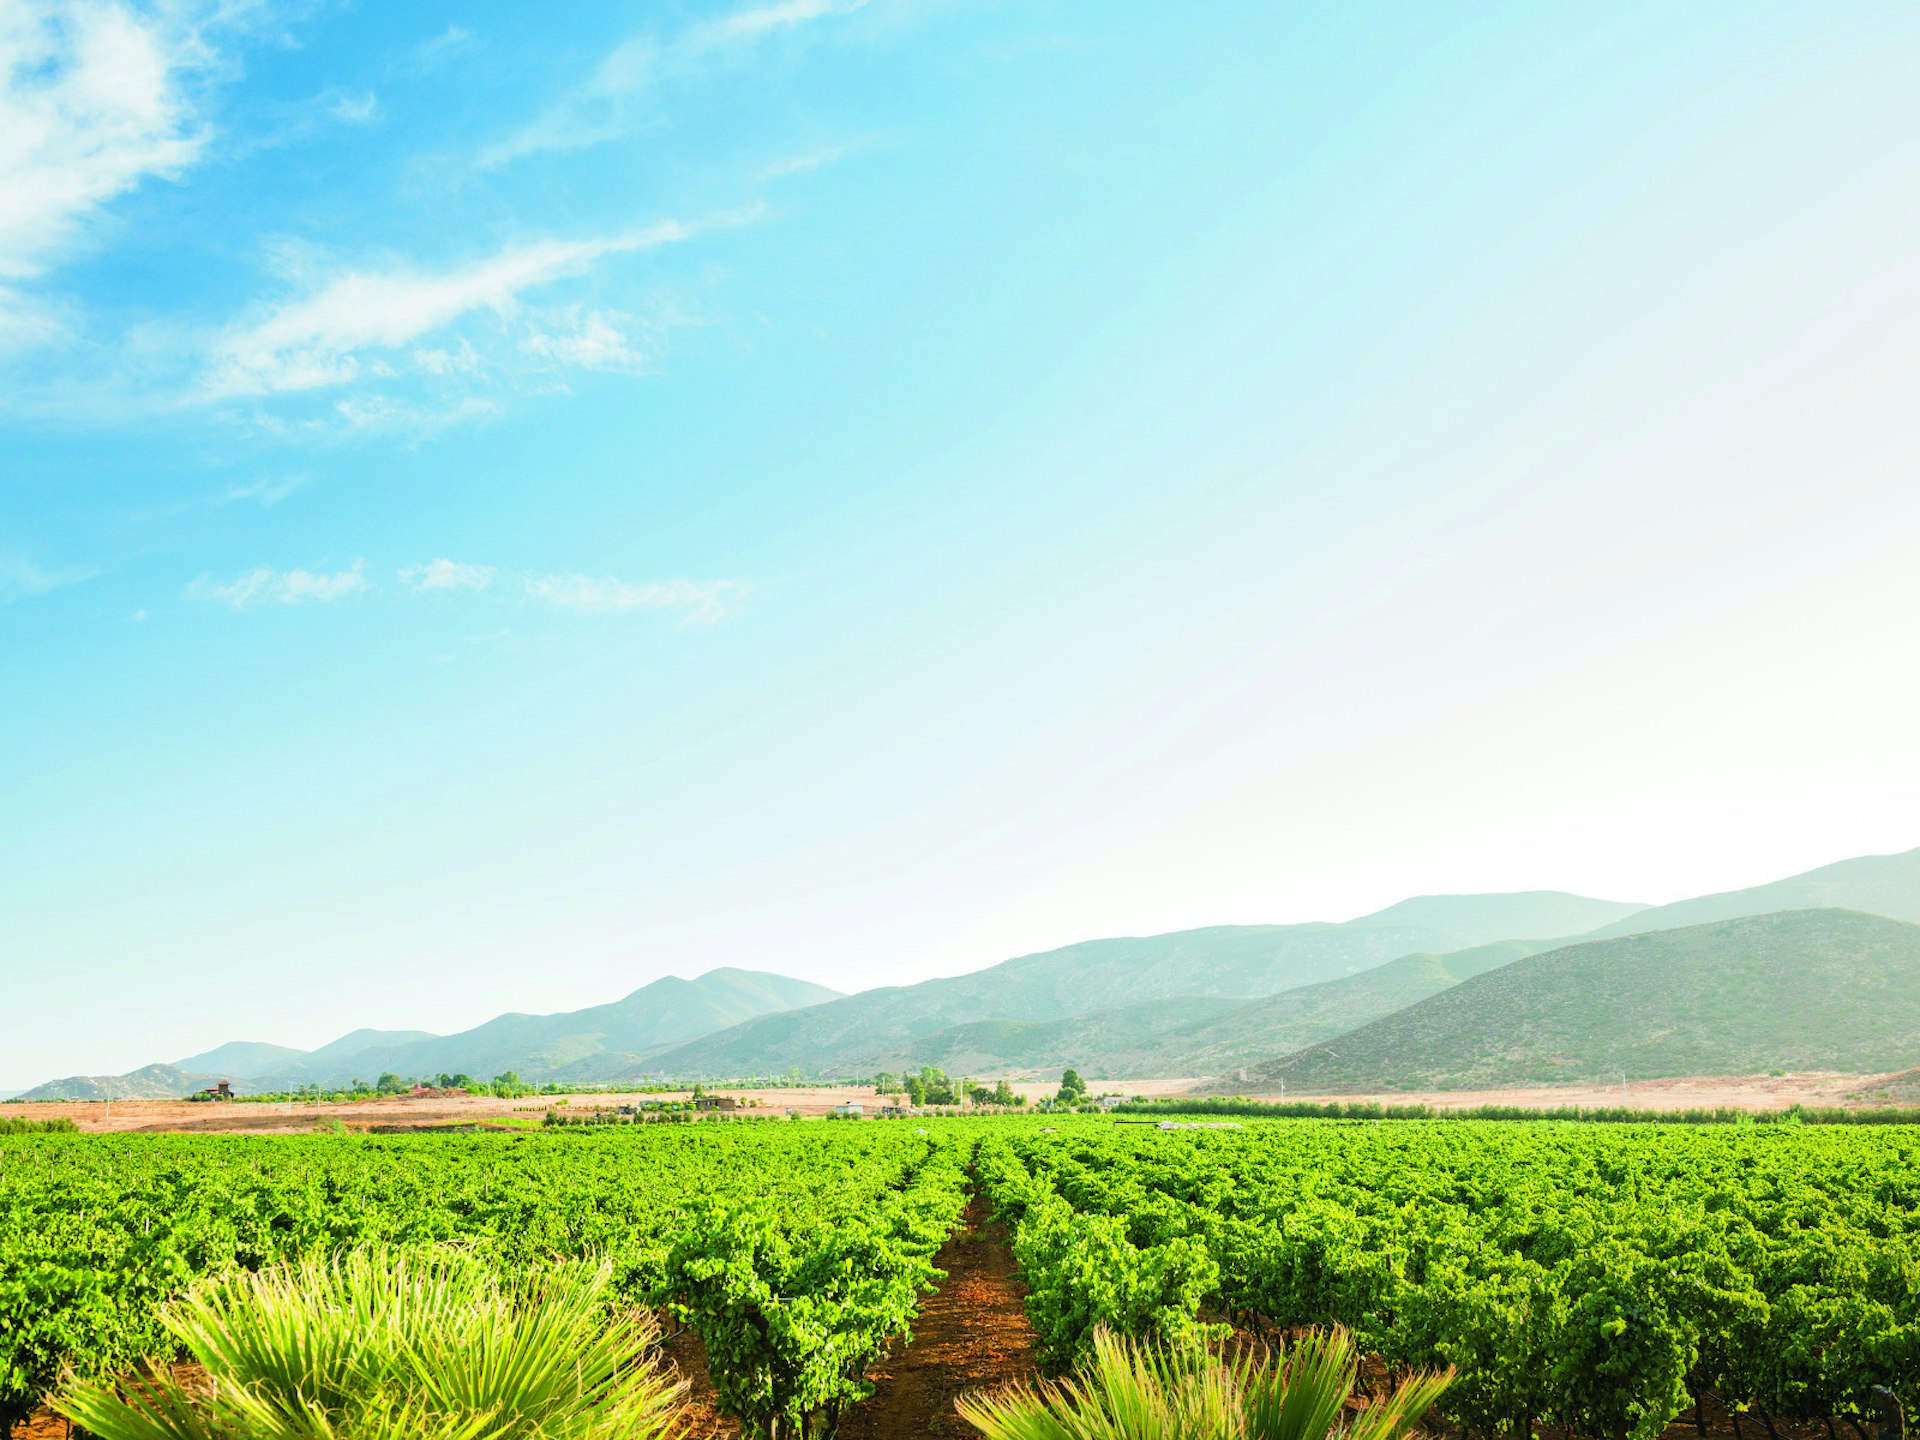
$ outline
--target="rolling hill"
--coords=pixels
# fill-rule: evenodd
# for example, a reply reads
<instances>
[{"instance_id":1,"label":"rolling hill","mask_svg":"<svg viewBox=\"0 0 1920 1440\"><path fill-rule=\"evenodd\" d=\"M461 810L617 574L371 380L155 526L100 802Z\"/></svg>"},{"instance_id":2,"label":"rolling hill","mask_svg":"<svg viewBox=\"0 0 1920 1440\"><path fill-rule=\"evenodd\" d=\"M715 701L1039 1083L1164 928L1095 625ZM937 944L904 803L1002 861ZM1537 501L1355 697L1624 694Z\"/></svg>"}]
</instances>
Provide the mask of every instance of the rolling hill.
<instances>
[{"instance_id":1,"label":"rolling hill","mask_svg":"<svg viewBox=\"0 0 1920 1440\"><path fill-rule=\"evenodd\" d=\"M1580 936L1646 910L1643 905L1595 899L1551 890L1497 894L1439 895L1413 897L1346 923L1351 926L1394 925L1422 928L1450 935L1457 947L1470 947L1524 937L1546 938Z\"/></svg>"},{"instance_id":2,"label":"rolling hill","mask_svg":"<svg viewBox=\"0 0 1920 1440\"><path fill-rule=\"evenodd\" d=\"M307 1058L307 1053L294 1048L262 1042L235 1041L227 1043L205 1052L174 1062L174 1068L198 1074L214 1074L234 1079L255 1077L278 1072L298 1065Z\"/></svg>"},{"instance_id":3,"label":"rolling hill","mask_svg":"<svg viewBox=\"0 0 1920 1440\"><path fill-rule=\"evenodd\" d=\"M1202 1029L1265 997L1349 978L1409 954L1456 951L1462 942L1450 932L1370 920L1347 924L1214 927L1155 936L1099 940L1014 959L968 975L867 991L828 1004L766 1016L647 1057L648 1072L687 1077L775 1074L796 1066L806 1075L856 1075L949 1057L947 1068L1050 1069L1059 1055L1075 1054L1077 1063L1139 1076L1148 1053L1161 1065L1183 1060L1169 1073L1194 1074L1185 1027ZM1240 1044L1215 1038L1235 1054L1272 1055L1283 1039L1277 1034Z\"/></svg>"},{"instance_id":4,"label":"rolling hill","mask_svg":"<svg viewBox=\"0 0 1920 1440\"><path fill-rule=\"evenodd\" d=\"M1432 995L1490 967L1532 952L1525 942L1505 942L1448 955L1413 954L1334 980L1296 988L1262 999L1186 996L1135 1002L1051 1021L985 1020L947 1027L896 1046L856 1057L864 1071L901 1070L931 1063L953 1074L1056 1074L1070 1065L1112 1079L1227 1073L1340 1034Z\"/></svg>"},{"instance_id":5,"label":"rolling hill","mask_svg":"<svg viewBox=\"0 0 1920 1440\"><path fill-rule=\"evenodd\" d=\"M635 1070L645 1052L675 1045L759 1016L838 999L840 993L810 982L737 969L717 969L692 980L665 976L610 1004L551 1015L505 1014L460 1034L363 1049L352 1055L328 1058L318 1077L325 1084L375 1076L384 1070L403 1075L467 1072L481 1079L513 1069L529 1081L563 1076L587 1080L614 1078Z\"/></svg>"},{"instance_id":6,"label":"rolling hill","mask_svg":"<svg viewBox=\"0 0 1920 1440\"><path fill-rule=\"evenodd\" d=\"M1551 891L1415 896L1348 922L1210 927L1151 936L1095 940L1012 959L970 974L840 996L819 985L735 969L657 981L614 1003L556 1015L505 1014L456 1036L360 1029L308 1054L260 1042L235 1042L178 1062L196 1084L222 1074L257 1089L448 1072L485 1077L511 1069L531 1080L726 1079L793 1072L829 1079L928 1064L984 1075L1056 1072L1067 1065L1116 1077L1290 1072L1287 1083L1368 1084L1487 1083L1576 1077L1589 1037L1564 1029L1559 1011L1534 1007L1545 955L1764 915L1815 910L1864 912L1810 940L1827 968L1841 965L1867 917L1920 922L1920 849L1898 855L1856 858L1763 886L1651 907ZM1571 1004L1585 1014L1609 1006L1652 1024L1667 1049L1661 1072L1759 1053L1759 1033L1724 1027L1719 1047L1657 1021L1673 984L1694 984L1689 1006L1709 1012L1752 980L1790 1018L1794 993L1731 942L1694 936L1669 955L1670 974L1626 965L1605 984L1589 975ZM1465 1032L1431 1055L1364 1051L1383 1024L1441 1033L1481 1003L1514 1009L1477 1041ZM175 1084L161 1066L127 1077L75 1077L32 1093L93 1093L110 1083ZM1651 953L1635 946L1606 956Z\"/></svg>"},{"instance_id":7,"label":"rolling hill","mask_svg":"<svg viewBox=\"0 0 1920 1440\"><path fill-rule=\"evenodd\" d=\"M1707 1074L1751 1074L1775 1069L1880 1072L1911 1066L1920 1055L1920 925L1852 911L1826 909L1760 915L1574 944L1495 968L1346 1034L1259 1068L1248 1077L1254 1087L1280 1083L1301 1094L1386 1089L1479 1088Z\"/></svg>"},{"instance_id":8,"label":"rolling hill","mask_svg":"<svg viewBox=\"0 0 1920 1440\"><path fill-rule=\"evenodd\" d=\"M244 1080L249 1091L271 1091L306 1084L343 1085L360 1078L372 1082L385 1070L405 1077L465 1072L483 1080L512 1069L528 1080L619 1078L636 1070L644 1051L677 1044L774 1010L813 1005L838 998L838 992L814 983L766 973L722 968L690 980L665 976L610 1004L544 1016L508 1013L466 1032L442 1037L420 1032L357 1030L310 1053L257 1042L232 1042L173 1065L153 1065L123 1076L69 1077L28 1090L26 1099L169 1098L207 1087L216 1078Z\"/></svg>"},{"instance_id":9,"label":"rolling hill","mask_svg":"<svg viewBox=\"0 0 1920 1440\"><path fill-rule=\"evenodd\" d=\"M1598 939L1763 914L1815 909L1847 909L1920 924L1920 849L1898 854L1849 859L1788 878L1746 889L1697 897L1640 911L1595 928L1581 938ZM1577 932L1536 932L1572 935Z\"/></svg>"},{"instance_id":10,"label":"rolling hill","mask_svg":"<svg viewBox=\"0 0 1920 1440\"><path fill-rule=\"evenodd\" d=\"M18 1097L29 1101L50 1100L98 1101L128 1099L178 1099L213 1086L220 1076L193 1073L173 1065L155 1064L122 1075L69 1077L26 1091Z\"/></svg>"}]
</instances>

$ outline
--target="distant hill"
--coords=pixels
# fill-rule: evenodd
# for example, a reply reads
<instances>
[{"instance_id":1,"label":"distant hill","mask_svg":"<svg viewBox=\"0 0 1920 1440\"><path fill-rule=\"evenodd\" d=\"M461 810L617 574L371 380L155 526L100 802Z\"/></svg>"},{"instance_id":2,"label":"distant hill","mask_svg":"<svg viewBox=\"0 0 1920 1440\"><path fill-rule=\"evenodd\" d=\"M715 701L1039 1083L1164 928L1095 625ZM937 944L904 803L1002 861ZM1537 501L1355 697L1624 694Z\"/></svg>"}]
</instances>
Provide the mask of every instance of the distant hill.
<instances>
[{"instance_id":1,"label":"distant hill","mask_svg":"<svg viewBox=\"0 0 1920 1440\"><path fill-rule=\"evenodd\" d=\"M1597 939L1761 914L1824 908L1847 909L1920 924L1920 848L1900 854L1849 859L1782 880L1737 891L1707 895L1647 909L1600 926L1581 938Z\"/></svg>"},{"instance_id":2,"label":"distant hill","mask_svg":"<svg viewBox=\"0 0 1920 1440\"><path fill-rule=\"evenodd\" d=\"M777 1074L796 1066L807 1076L867 1074L908 1062L941 1064L948 1069L1048 1069L1066 1053L1107 1075L1155 1073L1198 1074L1198 1050L1224 1044L1226 1053L1270 1056L1283 1037L1201 1040L1193 1036L1260 999L1354 976L1409 954L1457 951L1458 936L1428 927L1392 925L1369 918L1365 923L1214 927L1147 937L1098 940L1019 958L967 975L869 991L819 1006L770 1015L647 1057L649 1072L684 1077Z\"/></svg>"},{"instance_id":3,"label":"distant hill","mask_svg":"<svg viewBox=\"0 0 1920 1440\"><path fill-rule=\"evenodd\" d=\"M1347 923L1351 926L1385 925L1410 926L1444 933L1452 937L1456 949L1523 937L1546 938L1580 936L1644 910L1643 905L1590 898L1556 891L1537 891L1499 894L1439 895L1413 897Z\"/></svg>"},{"instance_id":4,"label":"distant hill","mask_svg":"<svg viewBox=\"0 0 1920 1440\"><path fill-rule=\"evenodd\" d=\"M156 1064L123 1075L109 1076L75 1076L41 1085L18 1097L32 1101L62 1100L75 1101L95 1101L129 1099L179 1099L215 1085L218 1077L192 1073L175 1066Z\"/></svg>"},{"instance_id":5,"label":"distant hill","mask_svg":"<svg viewBox=\"0 0 1920 1440\"><path fill-rule=\"evenodd\" d=\"M435 1039L430 1031L391 1031L363 1028L356 1030L305 1055L302 1061L304 1067L325 1071L329 1062L348 1060L375 1050Z\"/></svg>"},{"instance_id":6,"label":"distant hill","mask_svg":"<svg viewBox=\"0 0 1920 1440\"><path fill-rule=\"evenodd\" d=\"M1891 1072L1920 1060L1920 925L1845 910L1813 910L1755 916L1576 944L1497 967L1388 1016L1251 1072L1254 1087L1280 1083L1302 1094L1384 1089L1480 1088L1704 1074L1750 1074L1774 1069Z\"/></svg>"},{"instance_id":7,"label":"distant hill","mask_svg":"<svg viewBox=\"0 0 1920 1440\"><path fill-rule=\"evenodd\" d=\"M771 1011L836 1000L840 993L815 983L764 973L722 967L691 980L666 976L611 1004L544 1016L508 1014L456 1035L438 1036L416 1031L357 1030L311 1052L257 1042L231 1042L173 1065L152 1065L123 1076L68 1077L27 1091L27 1099L168 1098L204 1088L220 1078L246 1082L236 1088L257 1092L291 1088L302 1084L345 1085L358 1078L373 1082L386 1070L405 1077L464 1072L482 1080L512 1070L531 1082L560 1078L587 1080L625 1078L640 1065L645 1051L675 1045Z\"/></svg>"},{"instance_id":8,"label":"distant hill","mask_svg":"<svg viewBox=\"0 0 1920 1440\"><path fill-rule=\"evenodd\" d=\"M282 1071L307 1059L307 1053L295 1048L260 1042L228 1042L209 1051L176 1061L173 1068L196 1073L217 1075L229 1078L250 1078Z\"/></svg>"},{"instance_id":9,"label":"distant hill","mask_svg":"<svg viewBox=\"0 0 1920 1440\"><path fill-rule=\"evenodd\" d=\"M888 1048L852 1057L855 1070L873 1072L935 1065L955 1075L1056 1074L1070 1065L1111 1079L1224 1074L1340 1034L1427 997L1485 969L1532 952L1527 942L1505 942L1444 956L1411 954L1339 979L1296 988L1260 999L1187 996L1141 1001L1050 1021L986 1020L947 1027Z\"/></svg>"},{"instance_id":10,"label":"distant hill","mask_svg":"<svg viewBox=\"0 0 1920 1440\"><path fill-rule=\"evenodd\" d=\"M831 1079L930 1063L957 1074L1053 1073L1067 1065L1119 1079L1158 1075L1231 1076L1287 1072L1289 1086L1403 1084L1512 1082L1584 1075L1588 1053L1612 1055L1625 1039L1563 1028L1559 1010L1523 1006L1546 953L1789 911L1844 910L1920 923L1920 849L1905 854L1849 860L1771 884L1651 908L1554 891L1416 896L1345 923L1219 926L1148 936L1094 940L1005 961L974 973L840 996L819 985L741 970L716 970L695 980L662 979L614 1003L555 1015L506 1014L456 1036L358 1030L306 1055L260 1042L234 1042L179 1063L195 1077L221 1074L260 1089L461 1071L483 1079L510 1069L530 1080L730 1079L791 1073ZM1661 955L1671 974L1588 975L1569 1005L1627 1013L1662 1037L1654 1053L1632 1058L1667 1075L1760 1052L1768 1024L1798 1021L1797 993L1753 955L1697 937ZM1751 980L1767 1013L1752 1033L1729 1021L1716 1048L1682 1024L1660 1020L1670 986L1691 983L1694 1012L1737 1005ZM1814 969L1843 970L1852 945L1870 938L1847 923L1827 922ZM1409 1053L1366 1052L1380 1026L1442 1027ZM1487 995L1512 1012L1433 1049ZM80 1077L63 1085L95 1086L130 1077Z\"/></svg>"},{"instance_id":11,"label":"distant hill","mask_svg":"<svg viewBox=\"0 0 1920 1440\"><path fill-rule=\"evenodd\" d=\"M616 1078L639 1067L645 1052L679 1044L770 1012L780 1012L840 999L839 992L814 983L765 973L722 968L690 980L665 976L610 1004L551 1015L505 1014L460 1034L367 1048L327 1061L319 1078L329 1084L361 1077L372 1081L382 1070L404 1075L466 1072L482 1080L511 1069L530 1081L562 1076L583 1079Z\"/></svg>"}]
</instances>

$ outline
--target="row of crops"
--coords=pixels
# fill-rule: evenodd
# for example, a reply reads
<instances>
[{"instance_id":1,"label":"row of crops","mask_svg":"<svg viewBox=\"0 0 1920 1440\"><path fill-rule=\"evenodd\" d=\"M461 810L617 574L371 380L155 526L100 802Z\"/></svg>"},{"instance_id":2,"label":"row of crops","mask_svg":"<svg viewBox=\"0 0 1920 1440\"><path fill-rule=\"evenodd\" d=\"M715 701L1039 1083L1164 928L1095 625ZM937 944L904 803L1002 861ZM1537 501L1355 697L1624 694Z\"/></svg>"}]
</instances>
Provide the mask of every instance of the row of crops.
<instances>
[{"instance_id":1,"label":"row of crops","mask_svg":"<svg viewBox=\"0 0 1920 1440\"><path fill-rule=\"evenodd\" d=\"M1504 1124L1254 1122L1242 1130L1173 1132L1128 1125L993 1130L979 1147L979 1180L1008 1226L1030 1291L1028 1309L1054 1369L1082 1355L1097 1324L1190 1347L1218 1338L1234 1322L1261 1334L1332 1323L1348 1326L1391 1375L1450 1366L1457 1372L1440 1409L1480 1434L1526 1434L1542 1420L1588 1436L1653 1437L1707 1392L1736 1412L1803 1419L1868 1416L1879 1384L1911 1404L1920 1394L1920 1129L1698 1128Z\"/></svg>"},{"instance_id":2,"label":"row of crops","mask_svg":"<svg viewBox=\"0 0 1920 1440\"><path fill-rule=\"evenodd\" d=\"M363 1246L454 1242L510 1275L559 1257L594 1256L611 1261L619 1301L670 1312L700 1332L720 1405L760 1434L820 1431L866 1392L865 1370L907 1326L923 1292L939 1277L931 1261L964 1207L972 1139L961 1127L915 1132L901 1126L612 1128L519 1136L332 1137L30 1136L0 1141L0 1436L52 1391L68 1366L81 1375L114 1375L168 1349L158 1308L202 1276Z\"/></svg>"}]
</instances>

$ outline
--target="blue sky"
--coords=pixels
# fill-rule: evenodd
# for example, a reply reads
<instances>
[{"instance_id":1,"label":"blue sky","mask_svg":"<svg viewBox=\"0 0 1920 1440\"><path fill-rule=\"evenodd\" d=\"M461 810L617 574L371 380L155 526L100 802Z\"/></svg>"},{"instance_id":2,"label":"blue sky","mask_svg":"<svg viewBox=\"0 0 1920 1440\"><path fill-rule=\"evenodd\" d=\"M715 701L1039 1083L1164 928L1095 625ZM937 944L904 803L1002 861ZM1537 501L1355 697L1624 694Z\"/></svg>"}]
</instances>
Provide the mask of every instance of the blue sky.
<instances>
[{"instance_id":1,"label":"blue sky","mask_svg":"<svg viewBox=\"0 0 1920 1440\"><path fill-rule=\"evenodd\" d=\"M1655 901L1920 842L1914 651L1920 105L1910 81L1920 16L1908 6L1325 6L801 1L560 7L0 0L0 955L13 1024L0 1080L125 1068L239 1036L313 1045L359 1023L451 1030L505 1009L566 1009L722 963L781 970L851 989L948 973L1091 935L1353 915L1416 891L1557 887Z\"/></svg>"}]
</instances>

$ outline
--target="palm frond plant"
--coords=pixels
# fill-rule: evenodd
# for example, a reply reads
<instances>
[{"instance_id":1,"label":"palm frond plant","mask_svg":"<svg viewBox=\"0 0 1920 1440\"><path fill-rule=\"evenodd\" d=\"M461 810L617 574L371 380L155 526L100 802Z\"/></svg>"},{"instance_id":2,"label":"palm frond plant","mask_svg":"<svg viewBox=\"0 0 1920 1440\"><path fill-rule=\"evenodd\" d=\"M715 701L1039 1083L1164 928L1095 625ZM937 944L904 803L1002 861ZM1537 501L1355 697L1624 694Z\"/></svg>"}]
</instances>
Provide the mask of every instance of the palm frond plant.
<instances>
[{"instance_id":1,"label":"palm frond plant","mask_svg":"<svg viewBox=\"0 0 1920 1440\"><path fill-rule=\"evenodd\" d=\"M1130 1341L1102 1328L1093 1333L1091 1356L1080 1370L1065 1379L960 1399L959 1414L989 1440L1402 1440L1448 1386L1452 1372L1416 1375L1362 1407L1349 1408L1358 1379L1359 1357L1351 1337L1342 1328L1311 1332L1273 1351L1245 1351L1228 1360Z\"/></svg>"},{"instance_id":2,"label":"palm frond plant","mask_svg":"<svg viewBox=\"0 0 1920 1440\"><path fill-rule=\"evenodd\" d=\"M167 1331L206 1371L210 1385L185 1385L164 1367L133 1381L71 1379L53 1407L100 1440L559 1440L667 1440L677 1429L681 1388L649 1359L657 1334L651 1321L608 1305L609 1269L573 1262L504 1282L470 1254L444 1249L406 1252L373 1249L213 1280L171 1305L162 1318Z\"/></svg>"}]
</instances>

